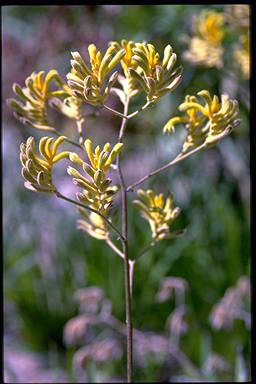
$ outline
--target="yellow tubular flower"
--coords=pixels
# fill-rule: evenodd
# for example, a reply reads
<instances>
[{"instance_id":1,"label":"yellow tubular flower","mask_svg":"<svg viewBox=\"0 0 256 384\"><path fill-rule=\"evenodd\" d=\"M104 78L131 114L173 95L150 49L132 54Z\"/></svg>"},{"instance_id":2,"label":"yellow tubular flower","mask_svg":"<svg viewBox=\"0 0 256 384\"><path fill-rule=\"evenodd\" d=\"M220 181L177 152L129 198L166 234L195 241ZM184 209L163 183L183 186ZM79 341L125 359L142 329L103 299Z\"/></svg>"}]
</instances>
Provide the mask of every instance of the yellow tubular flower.
<instances>
[{"instance_id":1,"label":"yellow tubular flower","mask_svg":"<svg viewBox=\"0 0 256 384\"><path fill-rule=\"evenodd\" d=\"M201 38L197 37L192 37L190 43L189 50L185 51L183 55L185 59L193 63L198 64L202 64L206 65L210 67L214 67L221 68L223 65L222 60L222 56L224 51L222 47L211 44L207 41Z\"/></svg>"},{"instance_id":2,"label":"yellow tubular flower","mask_svg":"<svg viewBox=\"0 0 256 384\"><path fill-rule=\"evenodd\" d=\"M46 104L49 99L54 95L54 91L49 91L49 85L54 79L59 86L63 84L57 70L50 70L44 78L45 71L41 71L37 73L33 73L25 80L25 87L21 88L18 84L14 83L13 88L14 93L22 100L20 102L12 98L7 101L9 106L15 109L14 116L23 123L28 123L37 129L53 131L54 127L49 123L47 115Z\"/></svg>"},{"instance_id":3,"label":"yellow tubular flower","mask_svg":"<svg viewBox=\"0 0 256 384\"><path fill-rule=\"evenodd\" d=\"M49 104L50 106L55 108L60 112L66 116L71 119L80 120L81 118L81 110L82 100L72 94L72 89L68 86L65 84L63 84L63 88L57 91L52 92L52 96L50 100L49 99Z\"/></svg>"},{"instance_id":4,"label":"yellow tubular flower","mask_svg":"<svg viewBox=\"0 0 256 384\"><path fill-rule=\"evenodd\" d=\"M88 234L93 237L99 240L108 240L108 239L110 235L107 229L106 224L102 217L97 214L93 212L89 212L82 208L77 209L81 215L82 215L84 219L81 219L77 220L77 228L80 229Z\"/></svg>"},{"instance_id":5,"label":"yellow tubular flower","mask_svg":"<svg viewBox=\"0 0 256 384\"><path fill-rule=\"evenodd\" d=\"M175 237L178 232L170 232L170 225L179 214L180 212L180 208L171 206L173 205L173 198L170 194L164 202L164 197L162 193L158 195L151 189L147 190L139 189L137 192L138 196L143 200L134 200L133 203L140 209L142 217L146 219L149 223L152 233L152 240L155 242L167 238ZM181 233L179 230L179 234Z\"/></svg>"},{"instance_id":6,"label":"yellow tubular flower","mask_svg":"<svg viewBox=\"0 0 256 384\"><path fill-rule=\"evenodd\" d=\"M200 36L204 39L213 44L218 45L220 44L223 38L224 34L223 30L221 29L224 23L224 15L220 13L212 11L203 11L199 16L197 20L197 24L196 27Z\"/></svg>"},{"instance_id":7,"label":"yellow tubular flower","mask_svg":"<svg viewBox=\"0 0 256 384\"><path fill-rule=\"evenodd\" d=\"M117 155L120 152L123 145L122 143L117 143L110 153L110 143L105 144L102 151L98 145L93 153L91 139L85 140L85 145L90 165L84 161L75 153L71 153L69 157L71 161L83 168L83 170L87 175L87 177L83 176L79 171L72 167L68 167L67 171L73 178L73 183L78 186L83 188L83 191L76 194L78 200L85 203L104 214L108 213L113 201L113 197L119 189L119 185L110 185L112 181L106 176L106 172L109 168Z\"/></svg>"},{"instance_id":8,"label":"yellow tubular flower","mask_svg":"<svg viewBox=\"0 0 256 384\"><path fill-rule=\"evenodd\" d=\"M120 43L116 41L111 41L109 44L110 47L114 47L117 49L125 49L125 54L121 60L121 64L125 77L120 74L118 76L118 81L121 85L123 89L112 87L111 92L116 94L124 105L126 97L130 99L136 95L144 89L139 82L135 78L130 75L129 68L137 69L138 73L142 72L138 66L133 60L133 48L135 47L135 43L132 41L128 41L124 39Z\"/></svg>"},{"instance_id":9,"label":"yellow tubular flower","mask_svg":"<svg viewBox=\"0 0 256 384\"><path fill-rule=\"evenodd\" d=\"M231 132L232 129L240 123L239 116L239 108L237 100L231 100L228 95L221 95L221 103L215 94L212 99L209 92L205 90L198 92L198 94L206 104L202 105L196 96L186 96L184 102L177 108L181 111L185 113L185 116L171 118L166 124L163 129L163 133L173 132L175 124L183 123L188 135L183 146L183 153L189 149L193 149L204 143L207 145L213 144L221 139Z\"/></svg>"},{"instance_id":10,"label":"yellow tubular flower","mask_svg":"<svg viewBox=\"0 0 256 384\"><path fill-rule=\"evenodd\" d=\"M223 53L223 49L221 46L224 34L222 27L224 23L224 18L223 14L217 12L211 11L202 11L196 20L195 31L196 35L190 39L190 45L188 50L184 52L184 58L194 63L203 64L211 67L215 67L219 68L223 66L222 59Z\"/></svg>"},{"instance_id":11,"label":"yellow tubular flower","mask_svg":"<svg viewBox=\"0 0 256 384\"><path fill-rule=\"evenodd\" d=\"M89 56L91 67L90 69L78 52L71 52L72 57L71 64L72 68L70 73L67 74L68 84L73 91L73 95L78 97L93 105L102 105L105 100L108 96L112 87L117 79L118 71L115 71L106 81L106 77L114 67L118 64L125 54L125 50L117 48L116 46L109 46L103 57L94 44L90 44L88 47Z\"/></svg>"},{"instance_id":12,"label":"yellow tubular flower","mask_svg":"<svg viewBox=\"0 0 256 384\"><path fill-rule=\"evenodd\" d=\"M245 79L249 79L250 75L250 55L249 40L249 36L248 34L246 35L242 35L239 40L240 40L241 45L236 47L234 51L234 57L236 63L237 61L240 71L241 69L242 74Z\"/></svg>"},{"instance_id":13,"label":"yellow tubular flower","mask_svg":"<svg viewBox=\"0 0 256 384\"><path fill-rule=\"evenodd\" d=\"M60 160L64 158L69 158L69 151L64 151L58 154L56 153L59 145L65 140L66 136L61 136L56 140L51 137L44 137L40 140L39 145L39 151L43 158L39 158L36 153L34 145L35 143L34 139L32 136L27 139L26 144L22 143L20 147L20 160L22 165L22 169L21 174L25 178L26 182L24 184L25 187L33 191L50 192L55 192L56 188L52 182L52 169L54 164Z\"/></svg>"},{"instance_id":14,"label":"yellow tubular flower","mask_svg":"<svg viewBox=\"0 0 256 384\"><path fill-rule=\"evenodd\" d=\"M133 53L131 65L128 70L131 77L139 83L142 89L146 92L148 101L154 101L160 98L160 97L173 90L177 87L181 80L182 67L174 68L177 58L170 45L165 47L163 61L160 60L160 56L153 45L148 43L135 43L135 47L132 49Z\"/></svg>"}]
</instances>

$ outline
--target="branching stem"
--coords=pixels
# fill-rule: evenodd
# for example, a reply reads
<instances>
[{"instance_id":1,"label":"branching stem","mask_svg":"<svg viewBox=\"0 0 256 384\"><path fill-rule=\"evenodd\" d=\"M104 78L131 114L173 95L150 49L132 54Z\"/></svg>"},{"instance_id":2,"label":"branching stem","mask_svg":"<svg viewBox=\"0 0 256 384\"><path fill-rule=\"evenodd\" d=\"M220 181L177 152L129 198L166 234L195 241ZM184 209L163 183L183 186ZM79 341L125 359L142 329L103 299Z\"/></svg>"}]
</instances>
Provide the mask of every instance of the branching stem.
<instances>
[{"instance_id":1,"label":"branching stem","mask_svg":"<svg viewBox=\"0 0 256 384\"><path fill-rule=\"evenodd\" d=\"M109 239L107 239L106 242L111 249L123 259L124 259L124 255L120 250L120 249L116 247L114 243Z\"/></svg>"},{"instance_id":2,"label":"branching stem","mask_svg":"<svg viewBox=\"0 0 256 384\"><path fill-rule=\"evenodd\" d=\"M205 148L206 148L206 144L204 142L203 144L193 150L189 151L190 152L183 154L185 155L180 154L173 160L170 162L169 162L163 166L151 172L147 175L140 179L136 182L127 187L127 192L132 191L134 188L148 180L150 178L164 171L164 170L169 168L175 164L188 157L196 153Z\"/></svg>"}]
</instances>

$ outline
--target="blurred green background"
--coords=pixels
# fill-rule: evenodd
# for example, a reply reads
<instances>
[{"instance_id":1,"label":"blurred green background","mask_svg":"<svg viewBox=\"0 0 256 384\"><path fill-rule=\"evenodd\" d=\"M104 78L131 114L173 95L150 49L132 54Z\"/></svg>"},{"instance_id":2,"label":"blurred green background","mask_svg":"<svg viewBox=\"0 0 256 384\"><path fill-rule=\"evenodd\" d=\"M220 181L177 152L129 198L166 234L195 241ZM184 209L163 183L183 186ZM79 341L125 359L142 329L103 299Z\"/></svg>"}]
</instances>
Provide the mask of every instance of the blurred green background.
<instances>
[{"instance_id":1,"label":"blurred green background","mask_svg":"<svg viewBox=\"0 0 256 384\"><path fill-rule=\"evenodd\" d=\"M241 319L236 319L230 328L215 330L209 319L213 306L220 301L228 288L235 285L241 276L250 276L250 187L249 150L249 103L243 93L249 94L248 80L243 80L236 67L229 78L215 68L194 65L183 60L182 54L187 48L183 37L190 34L192 19L204 8L223 12L224 5L118 5L62 6L2 6L2 96L3 118L2 139L3 163L4 295L4 316L5 370L6 380L20 382L38 381L51 382L77 382L89 379L88 372L76 376L72 367L72 359L75 349L67 346L63 340L63 326L79 312L74 296L76 289L98 285L112 303L112 315L124 322L125 316L122 262L103 242L90 238L75 228L76 213L72 206L51 196L35 194L25 189L20 172L19 145L29 136L41 137L41 133L22 125L13 117L12 112L6 105L6 99L12 96L12 82L23 85L25 79L31 72L56 68L64 79L70 68L70 52L77 50L86 57L88 44L93 43L100 49L105 49L109 40L151 41L160 53L169 42L184 68L183 82L175 91L165 96L151 109L132 120L127 130L126 158L123 162L124 172L128 184L173 158L180 148L184 135L180 128L171 136L162 135L162 128L187 94L194 94L202 89L207 89L214 94L228 93L240 102L241 124L231 135L214 147L185 160L144 185L166 193L170 190L182 212L176 224L177 228L187 228L187 233L178 239L162 241L158 246L142 256L135 269L133 299L133 322L136 329L161 335L168 335L166 320L175 307L173 298L159 304L155 298L162 280L168 276L183 278L189 286L185 297L187 331L180 337L179 348L200 371L212 353L220 355L231 367L225 372L213 372L204 377L210 381L249 379L250 371L250 330ZM151 360L146 367L136 365L135 380L140 381L187 380L193 380L193 374L188 374L182 364L161 365ZM100 144L107 141L116 142L120 120L104 111L101 116L88 122L88 135ZM146 222L139 215L138 211L129 204L129 230L130 252L135 257L150 240L150 232ZM123 358L115 362L111 361L93 371L94 380L125 380L125 362ZM74 190L63 166L56 174L66 195L74 197ZM226 53L232 49L233 42L239 39L234 29L225 42ZM60 130L67 133L71 123L61 118L57 123ZM120 105L113 97L112 106L119 110ZM31 365L24 371L24 361ZM129 203L135 196L130 193ZM250 312L249 299L246 310Z\"/></svg>"}]
</instances>

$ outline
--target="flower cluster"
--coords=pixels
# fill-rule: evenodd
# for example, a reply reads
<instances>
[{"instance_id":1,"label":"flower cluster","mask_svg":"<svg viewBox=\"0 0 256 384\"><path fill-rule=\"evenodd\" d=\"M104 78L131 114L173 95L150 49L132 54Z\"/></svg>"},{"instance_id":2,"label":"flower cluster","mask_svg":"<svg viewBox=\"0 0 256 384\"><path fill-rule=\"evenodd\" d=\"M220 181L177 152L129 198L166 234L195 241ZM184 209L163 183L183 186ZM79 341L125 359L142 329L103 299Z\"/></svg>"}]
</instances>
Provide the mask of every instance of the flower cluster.
<instances>
[{"instance_id":1,"label":"flower cluster","mask_svg":"<svg viewBox=\"0 0 256 384\"><path fill-rule=\"evenodd\" d=\"M147 43L135 43L133 50L132 48L133 55L131 61L131 67L127 70L133 78L141 85L142 89L146 92L148 101L155 101L167 93L173 90L177 87L181 80L182 67L180 66L175 69L174 68L177 58L170 45L165 46L163 61L161 61L159 53L155 49L154 45Z\"/></svg>"},{"instance_id":2,"label":"flower cluster","mask_svg":"<svg viewBox=\"0 0 256 384\"><path fill-rule=\"evenodd\" d=\"M203 64L211 67L215 67L219 68L223 66L222 60L223 50L221 45L224 34L223 30L224 18L223 14L217 12L211 11L204 11L196 18L195 29L195 36L192 37L189 42L189 48L184 54L184 58L194 63Z\"/></svg>"},{"instance_id":3,"label":"flower cluster","mask_svg":"<svg viewBox=\"0 0 256 384\"><path fill-rule=\"evenodd\" d=\"M54 96L49 100L49 104L50 106L55 108L61 113L67 117L71 119L80 120L81 118L81 109L82 103L80 99L72 94L72 90L68 85L64 84L63 85L63 89L58 90L54 92Z\"/></svg>"},{"instance_id":4,"label":"flower cluster","mask_svg":"<svg viewBox=\"0 0 256 384\"><path fill-rule=\"evenodd\" d=\"M88 48L91 67L90 69L86 63L78 52L71 52L72 57L71 64L72 68L70 73L67 74L68 85L72 88L74 95L93 105L102 105L109 94L112 86L113 86L117 79L118 71L115 71L106 81L106 77L110 72L120 61L125 54L125 50L110 46L102 57L100 50L99 52L94 44L90 44Z\"/></svg>"},{"instance_id":5,"label":"flower cluster","mask_svg":"<svg viewBox=\"0 0 256 384\"><path fill-rule=\"evenodd\" d=\"M138 66L133 60L133 48L135 47L135 43L132 41L128 41L124 39L119 42L115 41L111 41L109 44L110 47L114 47L117 49L125 49L125 54L122 58L120 62L125 76L119 74L117 79L120 84L122 89L114 87L112 88L111 92L117 95L120 99L123 104L128 96L129 99L131 99L143 90L141 86L140 82L137 81L135 77L131 76L129 69L137 69L138 73L142 72Z\"/></svg>"},{"instance_id":6,"label":"flower cluster","mask_svg":"<svg viewBox=\"0 0 256 384\"><path fill-rule=\"evenodd\" d=\"M170 194L164 202L164 197L162 193L158 195L152 190L150 189L146 191L140 188L137 192L138 196L142 198L142 200L134 200L133 203L140 209L142 217L146 219L149 223L152 233L152 238L153 242L155 242L167 238L171 238L176 236L178 232L170 232L170 225L179 214L181 209L178 207L172 207L173 203L173 198Z\"/></svg>"},{"instance_id":7,"label":"flower cluster","mask_svg":"<svg viewBox=\"0 0 256 384\"><path fill-rule=\"evenodd\" d=\"M221 95L221 103L215 94L212 99L209 92L205 90L203 90L197 93L204 101L205 105L201 104L196 96L191 96L187 95L184 102L179 105L178 109L186 114L185 116L175 117L171 118L165 125L163 129L163 133L168 133L173 132L176 124L183 123L184 127L187 132L187 136L183 148L184 153L189 149L193 149L202 144L209 145L217 142L226 135L230 133L230 131L240 123L239 116L239 108L237 100L231 100L228 95Z\"/></svg>"},{"instance_id":8,"label":"flower cluster","mask_svg":"<svg viewBox=\"0 0 256 384\"><path fill-rule=\"evenodd\" d=\"M61 79L57 71L53 69L49 71L45 76L44 70L37 73L33 72L25 81L26 86L22 88L16 83L13 84L13 91L21 100L20 102L12 98L8 100L8 105L16 110L14 114L23 124L28 123L37 129L54 131L54 127L49 123L46 110L47 102L50 98L56 95L59 91L50 91L49 88L50 84L54 79L58 86L62 86L63 84Z\"/></svg>"},{"instance_id":9,"label":"flower cluster","mask_svg":"<svg viewBox=\"0 0 256 384\"><path fill-rule=\"evenodd\" d=\"M102 214L108 215L111 207L114 195L119 189L119 185L110 185L112 181L111 179L107 177L106 172L110 167L112 163L122 148L123 143L116 143L110 152L110 144L106 143L102 151L98 145L93 153L92 142L89 138L84 143L90 164L84 161L75 153L70 153L69 157L72 162L82 167L83 171L86 175L82 175L78 170L70 166L67 169L68 174L73 177L73 183L77 186L82 187L82 192L77 192L76 197L80 202L85 204ZM99 239L107 239L109 235L104 221L101 216L94 212L87 212L82 208L78 210L86 220L80 220L77 222L78 228Z\"/></svg>"},{"instance_id":10,"label":"flower cluster","mask_svg":"<svg viewBox=\"0 0 256 384\"><path fill-rule=\"evenodd\" d=\"M22 143L20 147L20 159L22 166L22 170L21 172L26 181L24 184L25 187L33 191L50 192L55 192L56 188L52 182L52 168L55 163L64 158L69 158L69 152L67 151L60 152L59 154L56 153L59 146L66 138L65 136L61 136L54 141L54 138L50 137L44 137L40 139L39 146L39 151L43 158L39 158L36 153L35 146L35 141L32 136L27 139L26 143Z\"/></svg>"}]
</instances>

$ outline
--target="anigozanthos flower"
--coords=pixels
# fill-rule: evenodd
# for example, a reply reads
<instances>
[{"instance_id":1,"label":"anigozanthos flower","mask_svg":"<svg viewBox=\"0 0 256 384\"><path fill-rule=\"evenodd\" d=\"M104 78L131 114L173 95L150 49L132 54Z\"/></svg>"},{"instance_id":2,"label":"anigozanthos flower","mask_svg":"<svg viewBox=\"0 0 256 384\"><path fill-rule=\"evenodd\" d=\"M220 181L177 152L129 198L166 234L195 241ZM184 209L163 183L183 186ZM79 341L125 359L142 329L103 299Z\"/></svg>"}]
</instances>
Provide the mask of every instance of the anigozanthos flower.
<instances>
[{"instance_id":1,"label":"anigozanthos flower","mask_svg":"<svg viewBox=\"0 0 256 384\"><path fill-rule=\"evenodd\" d=\"M170 228L171 223L176 219L180 212L180 207L173 207L173 198L170 194L165 201L163 194L161 192L158 196L152 189L147 190L139 189L137 192L138 196L143 200L134 200L133 203L140 209L142 217L146 219L149 223L152 233L152 240L155 242L166 238L175 237L176 233L171 231Z\"/></svg>"},{"instance_id":2,"label":"anigozanthos flower","mask_svg":"<svg viewBox=\"0 0 256 384\"><path fill-rule=\"evenodd\" d=\"M81 110L82 100L72 94L72 90L68 85L64 84L63 83L63 87L57 91L54 92L54 97L52 97L49 101L49 105L56 108L59 111L70 119L79 120L81 119Z\"/></svg>"},{"instance_id":3,"label":"anigozanthos flower","mask_svg":"<svg viewBox=\"0 0 256 384\"><path fill-rule=\"evenodd\" d=\"M70 73L67 74L68 84L73 91L73 94L85 100L92 105L102 105L109 94L112 87L116 81L118 76L118 71L115 71L107 80L106 76L110 74L111 70L117 65L125 54L125 50L113 46L109 46L103 57L100 51L99 52L94 44L90 44L88 48L91 67L90 69L78 52L71 52L72 57L71 64L72 68Z\"/></svg>"},{"instance_id":4,"label":"anigozanthos flower","mask_svg":"<svg viewBox=\"0 0 256 384\"><path fill-rule=\"evenodd\" d=\"M211 67L215 67L219 68L223 66L222 59L223 53L223 49L221 45L224 35L223 27L224 21L224 17L222 13L211 11L202 11L196 20L195 31L196 35L191 38L189 42L189 49L184 52L184 58L194 63L203 64Z\"/></svg>"},{"instance_id":5,"label":"anigozanthos flower","mask_svg":"<svg viewBox=\"0 0 256 384\"><path fill-rule=\"evenodd\" d=\"M71 161L81 166L86 174L86 177L81 174L78 170L72 167L68 167L67 171L69 175L73 176L73 183L78 186L82 187L83 191L76 194L78 200L89 205L91 207L103 214L107 214L112 204L114 194L119 190L119 185L111 185L112 180L106 176L106 172L109 168L117 155L122 150L123 143L116 143L111 152L109 143L105 143L103 150L100 150L100 146L97 146L94 152L93 152L91 139L87 139L85 142L85 146L90 164L89 164L84 161L75 153L71 153L69 157Z\"/></svg>"},{"instance_id":6,"label":"anigozanthos flower","mask_svg":"<svg viewBox=\"0 0 256 384\"><path fill-rule=\"evenodd\" d=\"M77 228L82 230L91 236L99 240L108 240L110 234L109 232L106 224L102 217L96 213L86 211L86 209L80 208L79 207L79 212L83 217L83 219L78 219L77 222Z\"/></svg>"},{"instance_id":7,"label":"anigozanthos flower","mask_svg":"<svg viewBox=\"0 0 256 384\"><path fill-rule=\"evenodd\" d=\"M7 101L9 106L15 109L14 115L23 123L29 123L35 128L45 130L53 131L54 127L49 123L47 113L47 102L53 95L54 97L56 91L49 90L50 83L54 80L60 86L64 85L57 71L54 69L49 71L45 76L44 70L37 73L33 72L25 81L25 87L21 88L18 84L14 83L13 88L14 93L22 100L20 102L12 98Z\"/></svg>"},{"instance_id":8,"label":"anigozanthos flower","mask_svg":"<svg viewBox=\"0 0 256 384\"><path fill-rule=\"evenodd\" d=\"M177 87L181 80L182 67L180 66L175 69L174 68L177 58L170 45L167 45L164 50L164 57L161 61L160 56L153 45L148 43L135 43L135 45L132 49L133 53L132 59L128 71L131 77L139 83L142 88L146 92L148 101L154 101L160 98L160 97L173 90Z\"/></svg>"},{"instance_id":9,"label":"anigozanthos flower","mask_svg":"<svg viewBox=\"0 0 256 384\"><path fill-rule=\"evenodd\" d=\"M163 128L164 133L173 132L176 124L182 123L187 132L187 136L184 144L183 145L183 152L197 147L202 144L210 145L215 143L230 133L232 129L240 123L238 102L235 100L231 100L227 94L221 95L221 103L215 94L212 99L209 92L205 90L198 92L205 103L205 105L201 104L196 96L186 96L184 101L178 108L180 111L185 112L185 116L171 118Z\"/></svg>"},{"instance_id":10,"label":"anigozanthos flower","mask_svg":"<svg viewBox=\"0 0 256 384\"><path fill-rule=\"evenodd\" d=\"M52 182L52 169L54 164L60 160L64 158L69 158L70 151L63 151L57 154L57 150L59 146L66 138L65 136L61 136L55 140L51 137L44 137L40 139L39 146L39 151L43 158L38 157L36 153L35 146L35 141L32 136L27 139L26 143L22 143L20 147L20 160L22 164L22 168L21 175L25 178L26 182L24 184L25 187L33 191L50 192L56 192L56 188Z\"/></svg>"},{"instance_id":11,"label":"anigozanthos flower","mask_svg":"<svg viewBox=\"0 0 256 384\"><path fill-rule=\"evenodd\" d=\"M116 41L112 41L108 44L119 49L125 49L125 54L121 60L121 65L124 73L124 77L119 73L117 80L121 85L123 89L112 87L111 92L116 94L120 99L123 104L124 104L127 97L130 99L135 96L142 91L143 91L143 87L141 86L141 82L139 82L130 74L129 69L131 68L138 71L138 73L142 73L142 69L138 65L133 59L133 48L135 48L135 43L132 41L128 41L123 38L120 43Z\"/></svg>"},{"instance_id":12,"label":"anigozanthos flower","mask_svg":"<svg viewBox=\"0 0 256 384\"><path fill-rule=\"evenodd\" d=\"M249 79L250 75L250 57L249 38L249 34L240 36L240 46L235 47L233 56L235 60L236 64L237 62L239 67L245 79Z\"/></svg>"}]
</instances>

